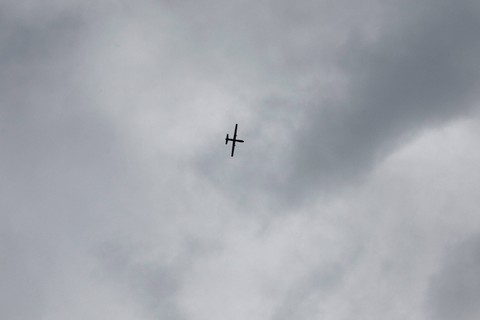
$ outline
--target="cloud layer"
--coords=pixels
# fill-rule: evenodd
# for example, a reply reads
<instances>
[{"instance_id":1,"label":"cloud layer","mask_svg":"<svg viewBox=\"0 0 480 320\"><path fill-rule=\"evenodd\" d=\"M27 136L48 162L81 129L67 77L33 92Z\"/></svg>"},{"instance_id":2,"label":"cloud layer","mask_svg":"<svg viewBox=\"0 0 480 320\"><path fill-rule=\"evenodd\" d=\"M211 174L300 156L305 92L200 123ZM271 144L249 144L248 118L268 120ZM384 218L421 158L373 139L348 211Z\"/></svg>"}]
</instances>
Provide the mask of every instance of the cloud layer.
<instances>
[{"instance_id":1,"label":"cloud layer","mask_svg":"<svg viewBox=\"0 0 480 320\"><path fill-rule=\"evenodd\" d=\"M79 1L47 1L43 3L4 1L0 4L0 177L0 284L0 319L312 319L476 319L480 314L475 302L479 299L478 256L480 169L478 87L480 80L480 6L474 1L347 1L183 1L142 1L132 4L121 1L102 1L87 5ZM239 122L239 136L245 140L231 159L222 139Z\"/></svg>"}]
</instances>

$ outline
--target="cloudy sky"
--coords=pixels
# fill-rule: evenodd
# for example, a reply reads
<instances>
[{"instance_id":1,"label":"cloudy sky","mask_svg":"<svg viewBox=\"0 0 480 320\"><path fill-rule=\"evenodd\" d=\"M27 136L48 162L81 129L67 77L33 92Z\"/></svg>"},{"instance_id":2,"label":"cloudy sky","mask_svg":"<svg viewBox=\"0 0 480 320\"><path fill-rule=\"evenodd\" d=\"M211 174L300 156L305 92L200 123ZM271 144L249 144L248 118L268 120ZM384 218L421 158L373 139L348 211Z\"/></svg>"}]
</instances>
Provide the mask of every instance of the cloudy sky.
<instances>
[{"instance_id":1,"label":"cloudy sky","mask_svg":"<svg viewBox=\"0 0 480 320\"><path fill-rule=\"evenodd\" d=\"M124 320L288 320L292 319L361 320L471 320L480 318L480 3L476 0L364 0L310 0L158 1L0 0L0 319L13 320L113 319ZM234 159L224 141L225 133L232 133L236 122L244 143L237 146Z\"/></svg>"}]
</instances>

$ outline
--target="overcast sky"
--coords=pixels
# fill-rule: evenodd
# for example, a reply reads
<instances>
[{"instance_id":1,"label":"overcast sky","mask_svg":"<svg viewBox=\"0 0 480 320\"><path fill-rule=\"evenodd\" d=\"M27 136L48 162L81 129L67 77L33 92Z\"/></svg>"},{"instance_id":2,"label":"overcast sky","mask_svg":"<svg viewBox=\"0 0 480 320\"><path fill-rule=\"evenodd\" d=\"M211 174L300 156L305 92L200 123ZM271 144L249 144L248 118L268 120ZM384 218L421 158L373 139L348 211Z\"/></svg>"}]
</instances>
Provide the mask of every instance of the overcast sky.
<instances>
[{"instance_id":1,"label":"overcast sky","mask_svg":"<svg viewBox=\"0 0 480 320\"><path fill-rule=\"evenodd\" d=\"M472 320L480 318L480 3L476 0L365 0L309 0L159 1L0 0L0 319L17 320L109 319L126 320L284 320L297 319L350 320ZM235 123L239 124L238 136L246 142L237 146L234 159L224 141L226 133L232 135Z\"/></svg>"}]
</instances>

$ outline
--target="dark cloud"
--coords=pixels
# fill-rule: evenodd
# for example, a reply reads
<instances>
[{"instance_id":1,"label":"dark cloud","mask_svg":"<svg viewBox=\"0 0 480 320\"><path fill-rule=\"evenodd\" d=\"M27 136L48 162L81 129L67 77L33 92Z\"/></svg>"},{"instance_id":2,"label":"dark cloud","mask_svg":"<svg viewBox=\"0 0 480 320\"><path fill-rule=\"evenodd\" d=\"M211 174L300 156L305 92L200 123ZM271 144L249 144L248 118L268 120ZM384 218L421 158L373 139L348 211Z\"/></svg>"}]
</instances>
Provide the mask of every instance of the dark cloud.
<instances>
[{"instance_id":1,"label":"dark cloud","mask_svg":"<svg viewBox=\"0 0 480 320\"><path fill-rule=\"evenodd\" d=\"M339 63L348 78L347 88L344 92L347 102L324 101L314 102L310 119L306 121L306 127L293 142L297 146L294 151L291 170L284 193L289 199L293 199L344 184L364 174L404 141L410 139L426 126L436 125L466 114L478 96L477 88L480 83L480 69L477 59L480 53L480 40L476 33L480 26L480 13L478 4L471 1L453 2L418 3L423 9L398 13L406 17L386 26L379 37L374 42L363 40L360 34L353 33L352 38L341 51Z\"/></svg>"}]
</instances>

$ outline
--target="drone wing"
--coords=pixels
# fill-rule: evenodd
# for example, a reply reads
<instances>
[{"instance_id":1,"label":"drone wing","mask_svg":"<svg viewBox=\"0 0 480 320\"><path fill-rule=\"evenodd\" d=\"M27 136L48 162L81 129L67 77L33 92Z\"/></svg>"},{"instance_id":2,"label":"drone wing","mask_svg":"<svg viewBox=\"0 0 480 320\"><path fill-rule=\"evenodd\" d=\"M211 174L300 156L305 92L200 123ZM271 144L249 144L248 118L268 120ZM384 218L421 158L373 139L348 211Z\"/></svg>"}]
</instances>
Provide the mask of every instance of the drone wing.
<instances>
[{"instance_id":1,"label":"drone wing","mask_svg":"<svg viewBox=\"0 0 480 320\"><path fill-rule=\"evenodd\" d=\"M233 144L232 142L232 146L231 157L235 156L234 155L235 145L235 140L232 140Z\"/></svg>"}]
</instances>

